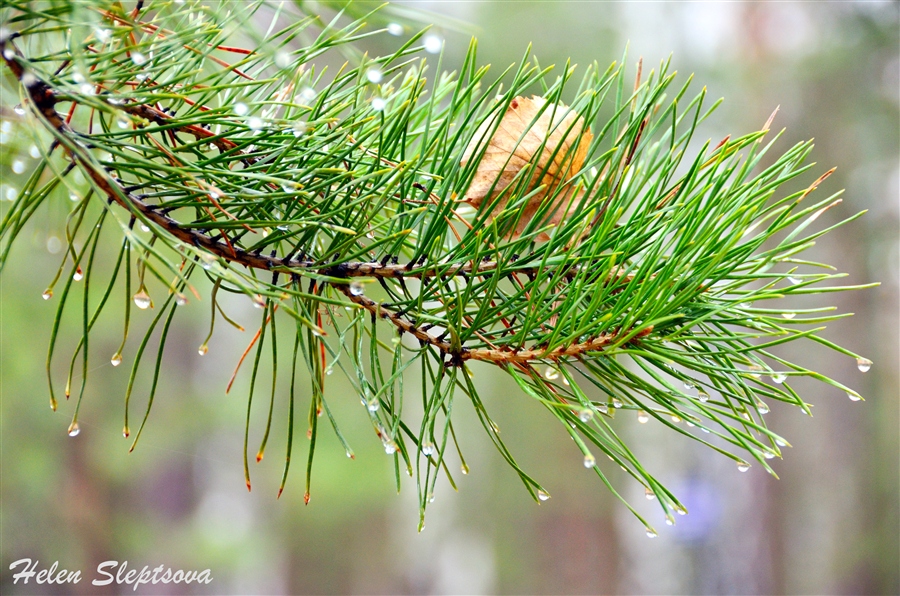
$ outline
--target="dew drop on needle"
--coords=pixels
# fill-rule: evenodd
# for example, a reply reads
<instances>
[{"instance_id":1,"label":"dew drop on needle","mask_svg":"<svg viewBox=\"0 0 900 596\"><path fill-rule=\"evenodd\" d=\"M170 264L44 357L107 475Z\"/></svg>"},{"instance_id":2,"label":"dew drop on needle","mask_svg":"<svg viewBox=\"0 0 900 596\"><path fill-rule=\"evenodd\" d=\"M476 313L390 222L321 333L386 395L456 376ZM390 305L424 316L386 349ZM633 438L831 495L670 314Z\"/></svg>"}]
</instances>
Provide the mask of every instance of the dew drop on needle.
<instances>
[{"instance_id":1,"label":"dew drop on needle","mask_svg":"<svg viewBox=\"0 0 900 596\"><path fill-rule=\"evenodd\" d=\"M133 296L133 300L135 304L139 309L144 310L150 307L152 302L150 297L145 290L142 289Z\"/></svg>"}]
</instances>

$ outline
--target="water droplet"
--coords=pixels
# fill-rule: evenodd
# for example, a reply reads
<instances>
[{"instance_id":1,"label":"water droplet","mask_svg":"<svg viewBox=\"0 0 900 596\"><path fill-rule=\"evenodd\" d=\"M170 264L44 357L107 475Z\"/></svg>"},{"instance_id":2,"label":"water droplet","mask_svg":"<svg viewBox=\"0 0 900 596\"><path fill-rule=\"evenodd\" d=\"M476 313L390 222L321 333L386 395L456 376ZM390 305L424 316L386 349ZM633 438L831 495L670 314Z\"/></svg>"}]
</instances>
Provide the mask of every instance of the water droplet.
<instances>
[{"instance_id":1,"label":"water droplet","mask_svg":"<svg viewBox=\"0 0 900 596\"><path fill-rule=\"evenodd\" d=\"M762 416L762 414L766 414L770 411L769 407L765 402L761 401L756 404L756 409Z\"/></svg>"},{"instance_id":2,"label":"water droplet","mask_svg":"<svg viewBox=\"0 0 900 596\"><path fill-rule=\"evenodd\" d=\"M378 111L383 111L386 106L386 102L384 98L376 97L372 99L371 105L373 110Z\"/></svg>"},{"instance_id":3,"label":"water droplet","mask_svg":"<svg viewBox=\"0 0 900 596\"><path fill-rule=\"evenodd\" d=\"M541 489L537 491L538 500L542 501L546 501L550 498L550 494Z\"/></svg>"},{"instance_id":4,"label":"water droplet","mask_svg":"<svg viewBox=\"0 0 900 596\"><path fill-rule=\"evenodd\" d=\"M188 302L188 301L186 297L183 293L177 293L175 297L175 301L176 305L181 306L185 306Z\"/></svg>"},{"instance_id":5,"label":"water droplet","mask_svg":"<svg viewBox=\"0 0 900 596\"><path fill-rule=\"evenodd\" d=\"M429 457L435 452L435 447L433 443L429 442L423 442L421 446L421 451L424 456Z\"/></svg>"},{"instance_id":6,"label":"water droplet","mask_svg":"<svg viewBox=\"0 0 900 596\"><path fill-rule=\"evenodd\" d=\"M649 420L649 415L644 411L638 411L637 418L638 422L642 424L646 424Z\"/></svg>"},{"instance_id":7,"label":"water droplet","mask_svg":"<svg viewBox=\"0 0 900 596\"><path fill-rule=\"evenodd\" d=\"M675 512L679 515L687 515L688 512L686 508L682 505L677 505L675 508Z\"/></svg>"},{"instance_id":8,"label":"water droplet","mask_svg":"<svg viewBox=\"0 0 900 596\"><path fill-rule=\"evenodd\" d=\"M147 60L143 54L139 52L133 52L131 55L131 59L133 63L137 66L141 66L145 64Z\"/></svg>"},{"instance_id":9,"label":"water droplet","mask_svg":"<svg viewBox=\"0 0 900 596\"><path fill-rule=\"evenodd\" d=\"M11 167L12 171L17 174L22 174L25 169L25 165L24 161L20 159L17 159L12 162Z\"/></svg>"},{"instance_id":10,"label":"water droplet","mask_svg":"<svg viewBox=\"0 0 900 596\"><path fill-rule=\"evenodd\" d=\"M84 83L79 87L80 91L83 95L92 95L95 93L95 89L93 85L89 83Z\"/></svg>"},{"instance_id":11,"label":"water droplet","mask_svg":"<svg viewBox=\"0 0 900 596\"><path fill-rule=\"evenodd\" d=\"M677 415L671 415L670 417L672 421L672 422L677 423L681 421L681 418Z\"/></svg>"},{"instance_id":12,"label":"water droplet","mask_svg":"<svg viewBox=\"0 0 900 596\"><path fill-rule=\"evenodd\" d=\"M710 398L709 394L705 391L701 389L698 392L697 398L698 396L699 401L703 402L707 402Z\"/></svg>"},{"instance_id":13,"label":"water droplet","mask_svg":"<svg viewBox=\"0 0 900 596\"><path fill-rule=\"evenodd\" d=\"M588 454L584 455L583 462L584 468L591 468L595 466L596 462L595 458L592 454L588 453Z\"/></svg>"},{"instance_id":14,"label":"water droplet","mask_svg":"<svg viewBox=\"0 0 900 596\"><path fill-rule=\"evenodd\" d=\"M359 282L355 281L350 283L349 287L349 291L352 296L359 296L363 295L364 291L364 286Z\"/></svg>"},{"instance_id":15,"label":"water droplet","mask_svg":"<svg viewBox=\"0 0 900 596\"><path fill-rule=\"evenodd\" d=\"M443 44L443 40L438 36L434 34L430 34L425 37L424 42L424 48L426 52L430 53L435 54L441 51Z\"/></svg>"},{"instance_id":16,"label":"water droplet","mask_svg":"<svg viewBox=\"0 0 900 596\"><path fill-rule=\"evenodd\" d=\"M72 77L73 81L77 84L81 84L86 82L86 79L83 73L77 70L73 72Z\"/></svg>"},{"instance_id":17,"label":"water droplet","mask_svg":"<svg viewBox=\"0 0 900 596\"><path fill-rule=\"evenodd\" d=\"M369 82L376 84L381 82L383 78L382 72L379 68L375 67L370 67L366 72L366 77Z\"/></svg>"},{"instance_id":18,"label":"water droplet","mask_svg":"<svg viewBox=\"0 0 900 596\"><path fill-rule=\"evenodd\" d=\"M26 111L24 107L23 108L21 104L17 104L14 108L14 112L18 115L21 116L25 115Z\"/></svg>"},{"instance_id":19,"label":"water droplet","mask_svg":"<svg viewBox=\"0 0 900 596\"><path fill-rule=\"evenodd\" d=\"M79 266L73 274L73 280L77 282L82 280L84 276L82 268Z\"/></svg>"},{"instance_id":20,"label":"water droplet","mask_svg":"<svg viewBox=\"0 0 900 596\"><path fill-rule=\"evenodd\" d=\"M392 441L386 441L384 444L385 453L389 455L393 455L397 450L397 444Z\"/></svg>"},{"instance_id":21,"label":"water droplet","mask_svg":"<svg viewBox=\"0 0 900 596\"><path fill-rule=\"evenodd\" d=\"M688 381L684 381L684 386L685 390L689 391L695 388L695 386L692 382Z\"/></svg>"},{"instance_id":22,"label":"water droplet","mask_svg":"<svg viewBox=\"0 0 900 596\"><path fill-rule=\"evenodd\" d=\"M598 411L603 414L607 414L608 412L608 408L607 404L603 403L596 405L597 411Z\"/></svg>"},{"instance_id":23,"label":"water droplet","mask_svg":"<svg viewBox=\"0 0 900 596\"><path fill-rule=\"evenodd\" d=\"M665 521L666 525L670 526L674 526L675 524L675 519L667 515Z\"/></svg>"},{"instance_id":24,"label":"water droplet","mask_svg":"<svg viewBox=\"0 0 900 596\"><path fill-rule=\"evenodd\" d=\"M246 104L242 102L237 102L234 107L234 113L239 116L244 116L249 112L249 108Z\"/></svg>"},{"instance_id":25,"label":"water droplet","mask_svg":"<svg viewBox=\"0 0 900 596\"><path fill-rule=\"evenodd\" d=\"M389 34L395 36L399 36L403 34L405 28L401 24L397 23L391 23L387 26L387 30Z\"/></svg>"},{"instance_id":26,"label":"water droplet","mask_svg":"<svg viewBox=\"0 0 900 596\"><path fill-rule=\"evenodd\" d=\"M775 383L780 384L784 382L787 378L787 375L784 373L778 372L780 373L775 373L771 375L772 381Z\"/></svg>"},{"instance_id":27,"label":"water droplet","mask_svg":"<svg viewBox=\"0 0 900 596\"><path fill-rule=\"evenodd\" d=\"M134 295L133 298L135 305L140 309L144 310L148 308L153 304L150 297L144 289L142 289Z\"/></svg>"},{"instance_id":28,"label":"water droplet","mask_svg":"<svg viewBox=\"0 0 900 596\"><path fill-rule=\"evenodd\" d=\"M593 410L588 408L583 408L579 413L579 419L583 422L588 422L592 419L594 414Z\"/></svg>"},{"instance_id":29,"label":"water droplet","mask_svg":"<svg viewBox=\"0 0 900 596\"><path fill-rule=\"evenodd\" d=\"M295 137L299 137L307 132L308 126L306 122L297 121L293 123L291 128L293 133Z\"/></svg>"},{"instance_id":30,"label":"water droplet","mask_svg":"<svg viewBox=\"0 0 900 596\"><path fill-rule=\"evenodd\" d=\"M256 131L260 130L264 127L264 123L262 119L258 117L254 116L248 119L248 127L252 130Z\"/></svg>"},{"instance_id":31,"label":"water droplet","mask_svg":"<svg viewBox=\"0 0 900 596\"><path fill-rule=\"evenodd\" d=\"M745 462L742 461L737 463L737 467L740 472L745 472L749 470L751 465Z\"/></svg>"},{"instance_id":32,"label":"water droplet","mask_svg":"<svg viewBox=\"0 0 900 596\"><path fill-rule=\"evenodd\" d=\"M655 493L649 488L645 488L645 498L648 500L654 500L656 497Z\"/></svg>"},{"instance_id":33,"label":"water droplet","mask_svg":"<svg viewBox=\"0 0 900 596\"><path fill-rule=\"evenodd\" d=\"M111 32L109 29L101 28L95 28L94 31L96 37L101 43L105 43L111 40Z\"/></svg>"},{"instance_id":34,"label":"water droplet","mask_svg":"<svg viewBox=\"0 0 900 596\"><path fill-rule=\"evenodd\" d=\"M750 365L747 369L751 376L758 379L761 375L761 371L764 370L762 366L756 365Z\"/></svg>"},{"instance_id":35,"label":"water droplet","mask_svg":"<svg viewBox=\"0 0 900 596\"><path fill-rule=\"evenodd\" d=\"M130 434L130 431L128 427L124 425L123 430L123 436L124 438L128 438Z\"/></svg>"},{"instance_id":36,"label":"water droplet","mask_svg":"<svg viewBox=\"0 0 900 596\"><path fill-rule=\"evenodd\" d=\"M260 294L256 294L252 299L254 307L261 309L265 309L267 305L265 300Z\"/></svg>"},{"instance_id":37,"label":"water droplet","mask_svg":"<svg viewBox=\"0 0 900 596\"><path fill-rule=\"evenodd\" d=\"M217 257L211 253L205 252L201 252L199 255L201 262L201 267L205 270L211 269L212 265L218 261Z\"/></svg>"},{"instance_id":38,"label":"water droplet","mask_svg":"<svg viewBox=\"0 0 900 596\"><path fill-rule=\"evenodd\" d=\"M198 353L201 357L208 353L208 345L205 343L198 348Z\"/></svg>"},{"instance_id":39,"label":"water droplet","mask_svg":"<svg viewBox=\"0 0 900 596\"><path fill-rule=\"evenodd\" d=\"M316 93L314 89L308 86L302 89L300 93L301 98L305 101L310 102L315 99Z\"/></svg>"},{"instance_id":40,"label":"water droplet","mask_svg":"<svg viewBox=\"0 0 900 596\"><path fill-rule=\"evenodd\" d=\"M866 358L861 357L857 359L857 366L860 372L864 373L870 370L873 363L872 361Z\"/></svg>"},{"instance_id":41,"label":"water droplet","mask_svg":"<svg viewBox=\"0 0 900 596\"><path fill-rule=\"evenodd\" d=\"M554 380L559 378L559 372L555 367L548 366L545 371L544 375L546 379L550 380Z\"/></svg>"},{"instance_id":42,"label":"water droplet","mask_svg":"<svg viewBox=\"0 0 900 596\"><path fill-rule=\"evenodd\" d=\"M42 297L44 300L48 300L52 297L53 293L51 289L48 289L43 292Z\"/></svg>"},{"instance_id":43,"label":"water droplet","mask_svg":"<svg viewBox=\"0 0 900 596\"><path fill-rule=\"evenodd\" d=\"M41 153L39 148L35 145L31 145L29 149L29 154L32 158L37 159L41 157Z\"/></svg>"},{"instance_id":44,"label":"water droplet","mask_svg":"<svg viewBox=\"0 0 900 596\"><path fill-rule=\"evenodd\" d=\"M791 284L795 285L800 284L802 280L799 278L793 276L789 276L788 279Z\"/></svg>"},{"instance_id":45,"label":"water droplet","mask_svg":"<svg viewBox=\"0 0 900 596\"><path fill-rule=\"evenodd\" d=\"M775 443L780 447L784 447L786 446L786 442L780 439L775 439Z\"/></svg>"},{"instance_id":46,"label":"water droplet","mask_svg":"<svg viewBox=\"0 0 900 596\"><path fill-rule=\"evenodd\" d=\"M130 121L126 118L122 117L117 119L116 123L119 128L124 130L125 129L129 128L130 124Z\"/></svg>"},{"instance_id":47,"label":"water droplet","mask_svg":"<svg viewBox=\"0 0 900 596\"><path fill-rule=\"evenodd\" d=\"M782 315L783 318L788 320L793 319L796 315L796 313L788 312L783 312Z\"/></svg>"},{"instance_id":48,"label":"water droplet","mask_svg":"<svg viewBox=\"0 0 900 596\"><path fill-rule=\"evenodd\" d=\"M54 254L58 253L61 249L61 242L59 238L55 236L50 236L47 240L47 249L49 253Z\"/></svg>"},{"instance_id":49,"label":"water droplet","mask_svg":"<svg viewBox=\"0 0 900 596\"><path fill-rule=\"evenodd\" d=\"M464 475L468 475L469 473L469 466L468 468L467 464L464 463L462 464L461 465L461 473Z\"/></svg>"},{"instance_id":50,"label":"water droplet","mask_svg":"<svg viewBox=\"0 0 900 596\"><path fill-rule=\"evenodd\" d=\"M118 352L112 356L110 360L110 362L113 367L117 367L118 366L122 363L123 359L121 353Z\"/></svg>"},{"instance_id":51,"label":"water droplet","mask_svg":"<svg viewBox=\"0 0 900 596\"><path fill-rule=\"evenodd\" d=\"M142 82L148 79L149 75L146 73L140 73L135 76L137 80Z\"/></svg>"},{"instance_id":52,"label":"water droplet","mask_svg":"<svg viewBox=\"0 0 900 596\"><path fill-rule=\"evenodd\" d=\"M647 526L646 530L646 534L648 538L655 538L658 536L657 532L653 529Z\"/></svg>"},{"instance_id":53,"label":"water droplet","mask_svg":"<svg viewBox=\"0 0 900 596\"><path fill-rule=\"evenodd\" d=\"M612 406L615 408L619 408L623 406L622 401L615 397L614 397L612 401Z\"/></svg>"},{"instance_id":54,"label":"water droplet","mask_svg":"<svg viewBox=\"0 0 900 596\"><path fill-rule=\"evenodd\" d=\"M851 392L847 392L847 395L850 400L855 401L859 401L862 399L860 395L856 393Z\"/></svg>"},{"instance_id":55,"label":"water droplet","mask_svg":"<svg viewBox=\"0 0 900 596\"><path fill-rule=\"evenodd\" d=\"M285 51L281 50L275 54L274 61L276 66L281 69L287 68L291 63L291 58L289 53Z\"/></svg>"},{"instance_id":56,"label":"water droplet","mask_svg":"<svg viewBox=\"0 0 900 596\"><path fill-rule=\"evenodd\" d=\"M366 406L369 412L375 412L379 409L380 405L379 399L375 398L374 397L371 401L367 402Z\"/></svg>"},{"instance_id":57,"label":"water droplet","mask_svg":"<svg viewBox=\"0 0 900 596\"><path fill-rule=\"evenodd\" d=\"M72 422L67 431L68 435L68 436L73 437L77 436L80 432L80 430L79 426L77 422Z\"/></svg>"}]
</instances>

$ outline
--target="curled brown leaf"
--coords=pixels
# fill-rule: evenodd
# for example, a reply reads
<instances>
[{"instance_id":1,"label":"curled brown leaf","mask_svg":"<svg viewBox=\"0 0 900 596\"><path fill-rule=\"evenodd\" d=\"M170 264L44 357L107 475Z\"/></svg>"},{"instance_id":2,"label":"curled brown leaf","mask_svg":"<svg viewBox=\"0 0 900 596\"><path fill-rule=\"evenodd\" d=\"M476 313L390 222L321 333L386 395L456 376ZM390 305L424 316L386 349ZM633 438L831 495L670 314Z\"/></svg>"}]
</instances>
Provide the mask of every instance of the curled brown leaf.
<instances>
[{"instance_id":1,"label":"curled brown leaf","mask_svg":"<svg viewBox=\"0 0 900 596\"><path fill-rule=\"evenodd\" d=\"M497 217L513 197L513 188L519 197L532 193L512 235L516 237L521 233L550 196L553 202L548 211L552 216L548 223L559 224L579 202L582 193L575 188L573 177L582 167L593 135L581 116L564 104L549 104L544 98L536 96L526 98L519 96L512 100L498 125L495 117L487 120L479 127L461 159L461 165L465 167L481 155L471 183L463 199L477 209L485 202L492 204L492 216ZM530 179L523 183L520 173L529 167L531 172ZM485 138L496 125L496 130L484 146ZM538 239L548 239L543 233Z\"/></svg>"}]
</instances>

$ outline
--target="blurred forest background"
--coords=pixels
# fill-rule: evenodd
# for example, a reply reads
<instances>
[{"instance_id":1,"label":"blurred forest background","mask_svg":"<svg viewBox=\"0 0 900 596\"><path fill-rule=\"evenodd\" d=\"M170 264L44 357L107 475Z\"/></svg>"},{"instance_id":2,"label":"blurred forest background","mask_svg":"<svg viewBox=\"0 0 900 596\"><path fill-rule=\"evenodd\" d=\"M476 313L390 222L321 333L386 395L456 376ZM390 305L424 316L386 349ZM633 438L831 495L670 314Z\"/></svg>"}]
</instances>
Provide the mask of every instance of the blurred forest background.
<instances>
[{"instance_id":1,"label":"blurred forest background","mask_svg":"<svg viewBox=\"0 0 900 596\"><path fill-rule=\"evenodd\" d=\"M825 195L846 187L843 204L822 216L823 227L865 208L867 216L826 236L805 258L835 264L851 284L882 281L876 290L823 295L796 307L834 305L857 316L832 323L824 335L875 361L871 371L862 375L853 360L814 344L781 353L855 388L867 399L857 404L829 385L801 379L794 388L815 406L813 419L777 403L766 421L794 445L774 467L782 479L776 481L757 466L740 475L731 461L669 431L622 417L614 421L650 470L678 494L691 512L671 528L635 484L618 486L660 529L659 539L648 540L642 527L583 466L570 441L544 409L487 371L477 376L487 403L521 465L547 487L554 498L537 506L485 436L470 408L456 408L457 428L471 471L455 492L443 480L419 535L414 483L406 477L399 497L394 490L393 469L349 385L329 378L331 402L358 457L349 461L329 428L320 435L310 505L303 507L305 413L300 415L292 474L282 499L276 501L285 434L275 431L265 460L253 468L254 492L244 489L241 455L248 375L241 375L229 396L223 389L249 337L219 323L207 357L196 354L208 326L208 302L190 301L191 312L170 334L160 389L140 446L131 455L121 435L124 388L140 332L133 328L123 367L108 364L121 339L121 317L114 309L100 319L91 341L92 368L76 438L65 435L74 403L63 403L55 415L48 407L44 361L56 303L40 299L62 256L51 253L68 207L66 196L35 217L0 279L0 371L2 454L2 587L4 594L47 593L47 587L11 585L9 564L24 556L82 571L90 579L101 561L213 571L214 583L202 589L208 593L686 593L886 594L900 591L898 328L900 209L900 75L898 3L881 2L774 3L418 2L415 6L435 11L436 32L444 39L443 69L452 70L464 56L468 35L440 29L445 14L478 26L480 62L493 64L495 73L520 58L529 41L541 65L618 61L627 45L629 69L642 55L645 74L671 53L675 69L726 102L698 133L699 140L758 130L779 103L774 129L788 128L778 148L815 136L817 169L803 184L834 165L839 169L819 192ZM30 161L28 135L4 128L0 204L22 178L11 169L16 160ZM63 324L55 371L60 383L79 332L78 314L71 308ZM366 45L371 54L391 52L411 30L398 38L385 33ZM250 329L258 317L243 299L227 308ZM8 77L3 83L5 117L18 100ZM141 376L134 398L139 412L150 384ZM132 310L133 326L148 324L152 312ZM97 593L88 580L60 592ZM301 392L300 413L309 397Z\"/></svg>"}]
</instances>

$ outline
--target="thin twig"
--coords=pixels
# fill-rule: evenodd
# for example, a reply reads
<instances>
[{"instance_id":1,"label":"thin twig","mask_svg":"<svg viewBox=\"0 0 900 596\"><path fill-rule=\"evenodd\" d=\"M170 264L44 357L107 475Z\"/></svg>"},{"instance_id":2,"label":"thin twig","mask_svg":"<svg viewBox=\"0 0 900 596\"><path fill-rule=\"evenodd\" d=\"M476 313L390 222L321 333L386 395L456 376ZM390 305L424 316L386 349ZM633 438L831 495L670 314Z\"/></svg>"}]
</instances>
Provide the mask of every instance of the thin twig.
<instances>
[{"instance_id":1,"label":"thin twig","mask_svg":"<svg viewBox=\"0 0 900 596\"><path fill-rule=\"evenodd\" d=\"M362 307L376 317L389 321L402 332L408 333L420 341L437 348L451 357L450 365L459 364L468 360L483 361L498 364L523 364L531 362L546 361L554 362L592 352L600 352L606 347L620 340L626 333L604 333L583 342L557 347L552 349L536 348L515 351L499 349L471 349L463 347L457 350L449 343L433 336L395 312L374 301L362 294L356 294L345 284L333 283L332 286L349 298L352 302ZM633 339L638 339L649 335L654 328L650 326L637 333Z\"/></svg>"}]
</instances>

